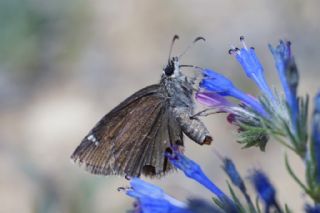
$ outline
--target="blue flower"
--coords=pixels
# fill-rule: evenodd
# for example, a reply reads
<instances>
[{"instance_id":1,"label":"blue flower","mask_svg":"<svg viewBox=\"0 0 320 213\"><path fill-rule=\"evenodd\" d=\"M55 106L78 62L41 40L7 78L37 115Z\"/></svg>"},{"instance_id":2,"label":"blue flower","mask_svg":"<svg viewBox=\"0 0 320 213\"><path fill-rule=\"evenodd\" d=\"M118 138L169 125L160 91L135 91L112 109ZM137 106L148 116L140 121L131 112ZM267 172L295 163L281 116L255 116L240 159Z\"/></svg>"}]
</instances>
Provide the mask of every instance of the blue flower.
<instances>
[{"instance_id":1,"label":"blue flower","mask_svg":"<svg viewBox=\"0 0 320 213\"><path fill-rule=\"evenodd\" d=\"M207 69L202 70L203 78L201 82L200 83L200 90L204 90L205 91L201 93L211 92L216 93L222 96L230 96L235 98L243 102L257 112L263 116L267 116L265 111L260 103L256 100L250 96L246 94L234 86L231 80L230 80L221 74L218 73L214 71Z\"/></svg>"},{"instance_id":2,"label":"blue flower","mask_svg":"<svg viewBox=\"0 0 320 213\"><path fill-rule=\"evenodd\" d=\"M248 78L249 78L254 81L259 88L260 88L261 92L267 96L270 100L274 101L274 97L270 88L266 81L264 74L264 70L255 53L254 48L247 48L247 47L244 41L244 37L242 36L239 38L243 45L243 48L239 49L237 48L229 50L229 53L235 56L236 60L239 62L246 74Z\"/></svg>"},{"instance_id":3,"label":"blue flower","mask_svg":"<svg viewBox=\"0 0 320 213\"><path fill-rule=\"evenodd\" d=\"M199 165L195 162L188 158L184 155L178 152L175 151L171 154L167 153L167 156L172 164L177 168L183 171L187 177L188 177L195 180L211 191L213 193L220 199L223 199L227 197L214 183L209 180L209 179L204 173Z\"/></svg>"},{"instance_id":4,"label":"blue flower","mask_svg":"<svg viewBox=\"0 0 320 213\"><path fill-rule=\"evenodd\" d=\"M312 128L312 142L315 160L316 166L317 180L319 184L320 182L320 91L315 98L315 103L313 115Z\"/></svg>"},{"instance_id":5,"label":"blue flower","mask_svg":"<svg viewBox=\"0 0 320 213\"><path fill-rule=\"evenodd\" d=\"M261 199L265 202L266 208L266 209L270 209L270 207L274 206L275 208L279 208L277 203L276 200L276 192L273 186L270 182L266 175L262 172L257 170L252 174L251 179L251 180L253 184Z\"/></svg>"},{"instance_id":6,"label":"blue flower","mask_svg":"<svg viewBox=\"0 0 320 213\"><path fill-rule=\"evenodd\" d=\"M148 213L192 213L187 207L187 205L175 199L168 195L160 188L152 184L146 182L138 178L133 178L130 182L132 188L128 188L126 192L128 196L136 198L138 200L138 204L136 207L135 212Z\"/></svg>"},{"instance_id":7,"label":"blue flower","mask_svg":"<svg viewBox=\"0 0 320 213\"><path fill-rule=\"evenodd\" d=\"M218 197L218 198L223 205L224 209L229 211L226 212L238 212L238 210L236 206L232 200L213 183L204 173L199 165L184 155L178 152L173 149L173 153L172 154L168 153L166 154L172 164L177 168L183 171L186 176L192 179L193 179L205 187Z\"/></svg>"},{"instance_id":8,"label":"blue flower","mask_svg":"<svg viewBox=\"0 0 320 213\"><path fill-rule=\"evenodd\" d=\"M209 91L212 91L217 93L223 96L232 96L234 90L239 90L233 85L232 81L227 78L221 74L209 69L203 69L202 72L204 78L203 79L200 83L200 88L203 88Z\"/></svg>"},{"instance_id":9,"label":"blue flower","mask_svg":"<svg viewBox=\"0 0 320 213\"><path fill-rule=\"evenodd\" d=\"M290 108L292 120L294 125L294 129L296 129L296 124L299 111L299 107L297 97L297 90L299 79L299 75L298 70L296 66L295 61L291 53L290 42L285 42L281 40L275 49L269 43L269 48L274 57L275 63L281 83L285 94L287 103Z\"/></svg>"},{"instance_id":10,"label":"blue flower","mask_svg":"<svg viewBox=\"0 0 320 213\"><path fill-rule=\"evenodd\" d=\"M313 206L307 204L305 207L305 212L308 213L320 213L320 204L315 204L317 205Z\"/></svg>"},{"instance_id":11,"label":"blue flower","mask_svg":"<svg viewBox=\"0 0 320 213\"><path fill-rule=\"evenodd\" d=\"M230 178L233 184L238 187L241 191L245 192L246 190L245 184L244 183L233 162L228 158L224 158L223 161L223 168L224 170Z\"/></svg>"}]
</instances>

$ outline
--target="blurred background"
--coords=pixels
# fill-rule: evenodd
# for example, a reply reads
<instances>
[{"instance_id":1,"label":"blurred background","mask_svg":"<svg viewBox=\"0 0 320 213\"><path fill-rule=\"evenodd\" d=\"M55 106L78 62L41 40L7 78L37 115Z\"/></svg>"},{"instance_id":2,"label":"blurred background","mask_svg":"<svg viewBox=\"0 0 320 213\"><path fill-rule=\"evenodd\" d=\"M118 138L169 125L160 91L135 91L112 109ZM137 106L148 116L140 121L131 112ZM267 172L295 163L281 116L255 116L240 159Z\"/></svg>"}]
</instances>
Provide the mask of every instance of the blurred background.
<instances>
[{"instance_id":1,"label":"blurred background","mask_svg":"<svg viewBox=\"0 0 320 213\"><path fill-rule=\"evenodd\" d=\"M168 55L170 42L174 34L180 34L180 39L174 47L174 53L179 54L196 37L200 35L207 39L206 43L200 42L182 58L182 63L212 68L232 78L237 86L250 93L257 94L257 87L247 79L233 57L229 56L227 52L232 44L239 46L239 35L245 35L248 46L254 46L265 68L268 81L275 86L279 85L271 54L266 47L268 43L276 44L280 38L290 39L301 75L300 94L310 93L312 97L319 87L320 25L319 1L283 0L241 1L227 0L223 1L211 0L140 0L136 1L124 0L113 1L109 0L57 0L53 1L31 0L0 0L0 189L0 213L63 212L92 212L96 213L121 212L131 208L133 201L116 189L120 186L127 186L128 182L122 177L102 177L91 175L71 163L70 155L82 139L100 118L125 98L144 86L158 82ZM303 203L308 202L307 198L288 175L285 169L283 156L285 152L291 153L274 141L270 142L264 154L255 148L244 150L235 142L237 133L225 120L224 115L216 115L203 119L216 140L211 146L200 146L186 139L186 154L199 163L211 179L227 192L226 176L220 167L221 163L215 152L231 157L235 161L240 172L246 177L252 168L261 168L268 174L278 190L278 197L282 204L287 203L296 212L302 211ZM200 197L210 200L211 194L200 186L177 171L159 180L149 180L164 188L167 193L183 201L190 197ZM297 174L303 179L303 165L297 157L290 155L290 161Z\"/></svg>"}]
</instances>

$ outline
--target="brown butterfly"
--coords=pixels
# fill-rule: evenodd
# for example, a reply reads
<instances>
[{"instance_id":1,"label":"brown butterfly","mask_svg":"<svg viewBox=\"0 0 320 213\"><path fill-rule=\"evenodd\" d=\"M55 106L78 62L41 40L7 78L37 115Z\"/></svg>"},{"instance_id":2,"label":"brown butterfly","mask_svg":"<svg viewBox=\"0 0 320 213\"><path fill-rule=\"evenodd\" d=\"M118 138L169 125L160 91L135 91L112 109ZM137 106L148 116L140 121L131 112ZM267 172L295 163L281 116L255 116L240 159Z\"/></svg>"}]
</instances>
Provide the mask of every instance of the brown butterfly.
<instances>
[{"instance_id":1,"label":"brown butterfly","mask_svg":"<svg viewBox=\"0 0 320 213\"><path fill-rule=\"evenodd\" d=\"M132 95L125 100L103 117L81 142L74 152L71 157L74 161L84 165L86 169L93 174L108 175L118 175L134 177L143 174L147 176L156 177L162 176L173 167L165 155L165 152L171 152L171 147L175 146L179 147L183 147L183 133L198 144L210 144L212 139L206 127L198 118L194 116L194 107L193 92L195 83L180 71L179 57L170 57L174 41L179 38L176 34L172 40L168 62L161 77L160 83L145 87ZM204 38L198 37L193 43Z\"/></svg>"}]
</instances>

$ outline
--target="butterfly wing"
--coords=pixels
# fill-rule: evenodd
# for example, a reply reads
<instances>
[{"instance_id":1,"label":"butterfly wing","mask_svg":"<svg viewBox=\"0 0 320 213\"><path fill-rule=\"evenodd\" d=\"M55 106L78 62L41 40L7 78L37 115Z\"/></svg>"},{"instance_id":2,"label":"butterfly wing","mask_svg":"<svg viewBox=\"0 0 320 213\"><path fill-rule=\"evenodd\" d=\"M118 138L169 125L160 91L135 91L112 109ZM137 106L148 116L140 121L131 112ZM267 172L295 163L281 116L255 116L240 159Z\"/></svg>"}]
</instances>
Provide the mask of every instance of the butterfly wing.
<instances>
[{"instance_id":1,"label":"butterfly wing","mask_svg":"<svg viewBox=\"0 0 320 213\"><path fill-rule=\"evenodd\" d=\"M183 145L182 131L171 112L165 96L162 92L160 85L152 85L137 92L128 98L101 119L97 124L82 141L71 156L73 160L85 166L88 171L95 174L110 175L117 175L140 176L141 173L151 176L158 176L163 174L172 168L171 164L167 160L163 153L174 144Z\"/></svg>"}]
</instances>

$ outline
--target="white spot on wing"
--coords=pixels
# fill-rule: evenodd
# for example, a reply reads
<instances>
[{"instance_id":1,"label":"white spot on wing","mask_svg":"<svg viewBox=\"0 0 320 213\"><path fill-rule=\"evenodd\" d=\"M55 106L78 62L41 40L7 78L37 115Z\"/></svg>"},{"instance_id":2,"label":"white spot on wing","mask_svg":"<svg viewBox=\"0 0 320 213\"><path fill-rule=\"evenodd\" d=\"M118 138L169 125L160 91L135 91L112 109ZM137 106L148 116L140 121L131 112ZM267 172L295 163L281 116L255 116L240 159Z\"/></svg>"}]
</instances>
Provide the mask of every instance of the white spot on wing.
<instances>
[{"instance_id":1,"label":"white spot on wing","mask_svg":"<svg viewBox=\"0 0 320 213\"><path fill-rule=\"evenodd\" d=\"M88 140L92 142L97 146L100 144L99 142L93 134L90 134L87 138Z\"/></svg>"}]
</instances>

